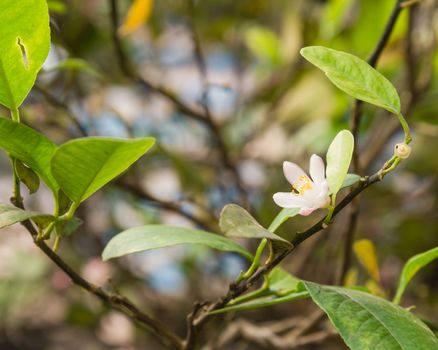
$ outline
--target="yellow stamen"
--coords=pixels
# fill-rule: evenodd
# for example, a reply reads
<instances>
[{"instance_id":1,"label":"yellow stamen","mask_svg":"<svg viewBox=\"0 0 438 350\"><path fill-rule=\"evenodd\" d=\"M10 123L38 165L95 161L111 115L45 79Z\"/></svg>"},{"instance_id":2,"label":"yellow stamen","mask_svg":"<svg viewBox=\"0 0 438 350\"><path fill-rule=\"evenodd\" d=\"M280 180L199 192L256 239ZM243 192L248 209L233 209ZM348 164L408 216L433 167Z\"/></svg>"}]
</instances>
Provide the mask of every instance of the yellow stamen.
<instances>
[{"instance_id":1,"label":"yellow stamen","mask_svg":"<svg viewBox=\"0 0 438 350\"><path fill-rule=\"evenodd\" d=\"M307 175L301 175L293 185L293 190L292 192L296 193L300 196L304 195L306 191L313 189L313 183Z\"/></svg>"}]
</instances>

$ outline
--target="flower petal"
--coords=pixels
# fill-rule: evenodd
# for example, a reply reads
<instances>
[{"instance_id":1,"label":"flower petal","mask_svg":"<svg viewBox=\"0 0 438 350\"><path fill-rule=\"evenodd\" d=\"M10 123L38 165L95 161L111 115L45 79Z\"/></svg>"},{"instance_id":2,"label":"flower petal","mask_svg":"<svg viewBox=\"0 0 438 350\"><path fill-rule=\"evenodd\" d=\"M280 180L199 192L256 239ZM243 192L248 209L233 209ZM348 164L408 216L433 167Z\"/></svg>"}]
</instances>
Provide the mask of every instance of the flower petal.
<instances>
[{"instance_id":1,"label":"flower petal","mask_svg":"<svg viewBox=\"0 0 438 350\"><path fill-rule=\"evenodd\" d=\"M310 163L309 168L310 175L314 183L320 188L322 184L325 179L325 167L323 159L319 156L315 154L313 154L310 159Z\"/></svg>"},{"instance_id":2,"label":"flower petal","mask_svg":"<svg viewBox=\"0 0 438 350\"><path fill-rule=\"evenodd\" d=\"M304 207L306 208L302 208L299 212L299 214L303 216L307 216L311 214L311 213L317 209L318 208L312 208Z\"/></svg>"},{"instance_id":3,"label":"flower petal","mask_svg":"<svg viewBox=\"0 0 438 350\"><path fill-rule=\"evenodd\" d=\"M300 176L307 176L307 175L303 170L303 169L294 163L286 161L284 161L283 164L283 169L284 175L289 183L292 185L297 182Z\"/></svg>"},{"instance_id":4,"label":"flower petal","mask_svg":"<svg viewBox=\"0 0 438 350\"><path fill-rule=\"evenodd\" d=\"M309 204L306 199L300 196L298 196L290 192L278 192L273 195L273 199L276 204L281 207L286 208L296 208L307 207L310 205Z\"/></svg>"}]
</instances>

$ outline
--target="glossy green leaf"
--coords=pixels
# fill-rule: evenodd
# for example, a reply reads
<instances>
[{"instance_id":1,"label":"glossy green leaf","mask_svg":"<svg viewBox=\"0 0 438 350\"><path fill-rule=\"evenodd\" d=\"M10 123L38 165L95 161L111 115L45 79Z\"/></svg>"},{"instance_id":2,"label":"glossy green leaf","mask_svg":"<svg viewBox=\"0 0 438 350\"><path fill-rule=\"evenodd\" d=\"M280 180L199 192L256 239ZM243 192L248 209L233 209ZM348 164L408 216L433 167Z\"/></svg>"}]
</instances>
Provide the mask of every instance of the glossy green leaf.
<instances>
[{"instance_id":1,"label":"glossy green leaf","mask_svg":"<svg viewBox=\"0 0 438 350\"><path fill-rule=\"evenodd\" d=\"M438 258L438 247L432 249L422 253L416 255L410 258L403 268L400 278L394 302L399 303L404 292L407 286L410 281L416 274L419 270Z\"/></svg>"},{"instance_id":2,"label":"glossy green leaf","mask_svg":"<svg viewBox=\"0 0 438 350\"><path fill-rule=\"evenodd\" d=\"M126 230L120 233L111 239L105 248L102 254L103 261L113 258L137 252L184 244L195 244L207 246L211 248L223 251L238 253L249 259L253 258L251 254L238 244L222 236L200 230L178 227L174 227L162 225L147 225Z\"/></svg>"},{"instance_id":3,"label":"glossy green leaf","mask_svg":"<svg viewBox=\"0 0 438 350\"><path fill-rule=\"evenodd\" d=\"M290 218L291 218L295 216L299 213L300 209L301 208L283 208L279 213L274 219L268 228L269 232L274 232L286 221Z\"/></svg>"},{"instance_id":4,"label":"glossy green leaf","mask_svg":"<svg viewBox=\"0 0 438 350\"><path fill-rule=\"evenodd\" d=\"M53 175L66 195L76 203L80 203L124 171L136 161L151 148L155 141L153 138L147 138L128 140L114 138L94 137L89 137L72 140L59 147L53 156L51 166Z\"/></svg>"},{"instance_id":5,"label":"glossy green leaf","mask_svg":"<svg viewBox=\"0 0 438 350\"><path fill-rule=\"evenodd\" d=\"M346 130L341 130L336 136L330 145L326 156L327 162L326 173L326 177L329 185L330 191L335 196L340 189L345 179L351 162L354 145L354 138L350 131Z\"/></svg>"},{"instance_id":6,"label":"glossy green leaf","mask_svg":"<svg viewBox=\"0 0 438 350\"><path fill-rule=\"evenodd\" d=\"M320 285L308 282L304 283L312 299L327 315L347 345L353 350L425 350L438 349L438 340L428 327L410 312L384 299L359 291L344 288Z\"/></svg>"},{"instance_id":7,"label":"glossy green leaf","mask_svg":"<svg viewBox=\"0 0 438 350\"><path fill-rule=\"evenodd\" d=\"M51 159L57 148L55 144L42 134L29 127L19 123L0 117L0 147L13 157L20 160L39 175L49 188L56 192L59 187L56 181L51 174L50 165Z\"/></svg>"},{"instance_id":8,"label":"glossy green leaf","mask_svg":"<svg viewBox=\"0 0 438 350\"><path fill-rule=\"evenodd\" d=\"M396 90L389 80L363 60L351 54L319 46L304 47L300 52L302 56L310 62L325 72L326 76L340 89L355 98L386 109L391 112L396 114L400 114L400 99Z\"/></svg>"},{"instance_id":9,"label":"glossy green leaf","mask_svg":"<svg viewBox=\"0 0 438 350\"><path fill-rule=\"evenodd\" d=\"M266 238L280 242L286 246L292 245L287 240L265 229L243 208L235 204L227 204L222 210L219 221L219 225L221 230L226 236L244 238Z\"/></svg>"},{"instance_id":10,"label":"glossy green leaf","mask_svg":"<svg viewBox=\"0 0 438 350\"><path fill-rule=\"evenodd\" d=\"M46 0L2 0L1 4L0 19L0 103L12 110L16 110L21 104L34 84L37 74L48 55L50 43L50 34L48 10Z\"/></svg>"},{"instance_id":11,"label":"glossy green leaf","mask_svg":"<svg viewBox=\"0 0 438 350\"><path fill-rule=\"evenodd\" d=\"M41 213L30 211L26 211L11 205L3 204L0 203L0 228L12 225L19 222L38 217L54 218L49 215L45 215Z\"/></svg>"}]
</instances>

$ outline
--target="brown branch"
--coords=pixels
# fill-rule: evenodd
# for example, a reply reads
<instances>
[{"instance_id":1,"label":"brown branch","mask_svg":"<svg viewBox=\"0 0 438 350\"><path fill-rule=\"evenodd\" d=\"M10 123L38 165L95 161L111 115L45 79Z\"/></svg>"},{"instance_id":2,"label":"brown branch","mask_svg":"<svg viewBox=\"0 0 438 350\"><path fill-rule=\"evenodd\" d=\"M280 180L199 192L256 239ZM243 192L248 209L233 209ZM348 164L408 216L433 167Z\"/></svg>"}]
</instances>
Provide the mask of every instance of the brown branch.
<instances>
[{"instance_id":1,"label":"brown branch","mask_svg":"<svg viewBox=\"0 0 438 350\"><path fill-rule=\"evenodd\" d=\"M205 219L194 215L190 213L185 210L177 203L162 200L157 198L150 193L145 190L141 187L129 182L123 178L117 180L115 184L122 189L134 196L142 199L150 201L156 204L161 208L178 214L179 215L188 219L197 225L204 229L212 231L216 231L217 227L213 223L215 219L212 217Z\"/></svg>"},{"instance_id":2,"label":"brown branch","mask_svg":"<svg viewBox=\"0 0 438 350\"><path fill-rule=\"evenodd\" d=\"M47 102L54 107L59 109L63 111L68 119L73 123L78 130L81 136L87 136L87 131L84 127L79 121L71 112L70 107L64 102L60 100L51 94L45 89L41 86L36 83L32 89L43 95Z\"/></svg>"},{"instance_id":3,"label":"brown branch","mask_svg":"<svg viewBox=\"0 0 438 350\"><path fill-rule=\"evenodd\" d=\"M152 334L156 336L163 344L173 349L178 350L182 349L182 341L161 322L144 313L133 304L130 300L123 296L116 293L110 293L86 280L81 276L57 254L42 240L36 240L37 232L31 221L27 220L22 223L34 240L35 245L56 265L65 273L69 276L73 284L77 285L98 298L103 302L113 308L123 313L135 321L140 325L144 326L152 331ZM22 203L13 198L12 203L17 206L24 209Z\"/></svg>"},{"instance_id":4,"label":"brown branch","mask_svg":"<svg viewBox=\"0 0 438 350\"><path fill-rule=\"evenodd\" d=\"M110 6L111 34L112 40L115 50L119 68L126 77L134 81L167 99L175 105L177 109L187 116L202 123L208 127L208 122L204 114L191 107L178 98L174 93L147 80L139 75L134 69L128 57L125 52L121 41L118 35L119 19L118 21L119 16L118 11L117 0L109 0Z\"/></svg>"},{"instance_id":5,"label":"brown branch","mask_svg":"<svg viewBox=\"0 0 438 350\"><path fill-rule=\"evenodd\" d=\"M228 170L232 173L241 197L240 201L248 207L248 194L241 180L240 175L234 162L230 156L228 149L226 145L222 131L219 125L215 122L208 103L208 96L209 84L207 67L203 51L199 34L196 27L196 17L194 0L188 0L190 17L189 26L194 47L194 58L200 74L202 83L202 91L201 104L204 110L206 122L210 130L213 135L223 163Z\"/></svg>"},{"instance_id":6,"label":"brown branch","mask_svg":"<svg viewBox=\"0 0 438 350\"><path fill-rule=\"evenodd\" d=\"M359 214L359 204L357 201L353 201L344 233L341 234L341 237L345 237L341 267L337 280L337 284L343 284L347 272L351 264L352 256L352 250ZM375 67L381 55L389 40L402 9L401 5L403 1L401 0L396 0L395 4L388 21L378 42L372 53L368 59L368 63L373 67ZM359 100L355 100L350 119L350 128L355 140L355 146L353 151L352 164L353 171L358 174L362 172L358 146L359 132L362 116L362 106L363 102Z\"/></svg>"},{"instance_id":7,"label":"brown branch","mask_svg":"<svg viewBox=\"0 0 438 350\"><path fill-rule=\"evenodd\" d=\"M292 247L276 256L271 262L259 268L249 279L238 284L231 284L227 293L222 297L216 301L201 309L198 315L193 315L193 321L189 328L185 342L184 350L190 350L194 348L195 340L193 339L200 329L208 320L211 312L222 308L231 300L241 295L258 282L276 266L282 262L297 246L320 231L326 228L327 224L324 223L324 219L321 220L304 232L297 233L291 241ZM333 218L347 206L354 199L364 190L373 184L383 179L382 171L385 169L383 168L371 176L366 178L340 202L335 207L332 217Z\"/></svg>"}]
</instances>

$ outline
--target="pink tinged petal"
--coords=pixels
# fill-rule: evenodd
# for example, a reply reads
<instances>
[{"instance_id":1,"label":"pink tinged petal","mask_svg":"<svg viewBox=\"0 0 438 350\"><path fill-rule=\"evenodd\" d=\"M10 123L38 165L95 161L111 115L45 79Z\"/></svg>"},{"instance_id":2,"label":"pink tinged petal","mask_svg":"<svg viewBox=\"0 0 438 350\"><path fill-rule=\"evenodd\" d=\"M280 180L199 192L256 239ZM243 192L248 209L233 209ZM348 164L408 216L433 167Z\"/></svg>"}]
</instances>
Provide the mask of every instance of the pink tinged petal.
<instances>
[{"instance_id":1,"label":"pink tinged petal","mask_svg":"<svg viewBox=\"0 0 438 350\"><path fill-rule=\"evenodd\" d=\"M314 183L320 188L322 184L325 180L325 167L324 162L322 158L315 154L313 154L310 159L310 163L309 168L310 175Z\"/></svg>"},{"instance_id":2,"label":"pink tinged petal","mask_svg":"<svg viewBox=\"0 0 438 350\"><path fill-rule=\"evenodd\" d=\"M284 161L283 164L283 169L284 175L289 183L292 185L298 181L300 176L307 176L303 169L294 163L286 161Z\"/></svg>"},{"instance_id":3,"label":"pink tinged petal","mask_svg":"<svg viewBox=\"0 0 438 350\"><path fill-rule=\"evenodd\" d=\"M307 216L311 214L311 213L317 209L318 208L302 208L299 212L299 214L303 216Z\"/></svg>"},{"instance_id":4,"label":"pink tinged petal","mask_svg":"<svg viewBox=\"0 0 438 350\"><path fill-rule=\"evenodd\" d=\"M302 197L296 195L290 192L278 192L273 195L273 199L276 204L281 207L286 208L295 208L308 207L309 205L308 201Z\"/></svg>"}]
</instances>

